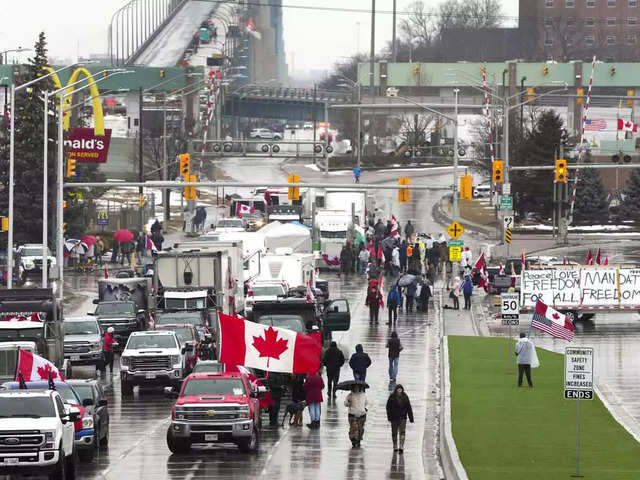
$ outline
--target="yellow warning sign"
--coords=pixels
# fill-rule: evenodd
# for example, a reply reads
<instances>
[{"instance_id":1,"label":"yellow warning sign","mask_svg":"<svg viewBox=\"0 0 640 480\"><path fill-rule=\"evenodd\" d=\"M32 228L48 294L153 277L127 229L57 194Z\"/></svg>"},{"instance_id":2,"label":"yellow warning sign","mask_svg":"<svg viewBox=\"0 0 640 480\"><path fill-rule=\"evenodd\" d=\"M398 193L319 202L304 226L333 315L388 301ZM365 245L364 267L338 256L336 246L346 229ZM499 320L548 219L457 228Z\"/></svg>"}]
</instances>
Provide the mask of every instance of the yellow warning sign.
<instances>
[{"instance_id":1,"label":"yellow warning sign","mask_svg":"<svg viewBox=\"0 0 640 480\"><path fill-rule=\"evenodd\" d=\"M464 232L464 228L456 221L455 221L447 228L447 232L454 240L459 238Z\"/></svg>"},{"instance_id":2,"label":"yellow warning sign","mask_svg":"<svg viewBox=\"0 0 640 480\"><path fill-rule=\"evenodd\" d=\"M449 261L454 262L460 262L461 260L462 247L456 246L453 246L449 247Z\"/></svg>"}]
</instances>

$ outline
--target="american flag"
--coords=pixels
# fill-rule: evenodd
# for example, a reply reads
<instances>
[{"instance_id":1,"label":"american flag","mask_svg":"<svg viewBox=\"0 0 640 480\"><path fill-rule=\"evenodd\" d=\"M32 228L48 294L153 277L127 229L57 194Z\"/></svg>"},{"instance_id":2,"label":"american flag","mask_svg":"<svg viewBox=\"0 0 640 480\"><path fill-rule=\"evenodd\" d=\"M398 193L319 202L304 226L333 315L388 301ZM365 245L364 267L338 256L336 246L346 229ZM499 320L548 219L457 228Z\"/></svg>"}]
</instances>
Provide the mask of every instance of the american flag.
<instances>
[{"instance_id":1,"label":"american flag","mask_svg":"<svg viewBox=\"0 0 640 480\"><path fill-rule=\"evenodd\" d=\"M546 332L555 337L564 339L572 342L574 334L574 327L571 321L564 314L560 313L538 300L532 318L531 326Z\"/></svg>"},{"instance_id":2,"label":"american flag","mask_svg":"<svg viewBox=\"0 0 640 480\"><path fill-rule=\"evenodd\" d=\"M606 120L602 119L586 119L585 122L585 130L588 131L601 131L606 129L607 125L607 124Z\"/></svg>"}]
</instances>

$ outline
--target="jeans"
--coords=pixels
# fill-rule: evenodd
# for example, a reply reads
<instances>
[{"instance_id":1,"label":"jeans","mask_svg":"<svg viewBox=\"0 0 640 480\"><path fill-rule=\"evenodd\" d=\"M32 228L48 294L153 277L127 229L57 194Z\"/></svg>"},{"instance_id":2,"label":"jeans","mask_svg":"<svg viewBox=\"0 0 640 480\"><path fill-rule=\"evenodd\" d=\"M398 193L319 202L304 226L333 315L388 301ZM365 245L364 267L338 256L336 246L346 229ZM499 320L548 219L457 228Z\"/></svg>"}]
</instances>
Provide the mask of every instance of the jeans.
<instances>
[{"instance_id":1,"label":"jeans","mask_svg":"<svg viewBox=\"0 0 640 480\"><path fill-rule=\"evenodd\" d=\"M311 421L320 421L321 409L321 404L319 403L310 403L308 407L309 407L309 413Z\"/></svg>"},{"instance_id":2,"label":"jeans","mask_svg":"<svg viewBox=\"0 0 640 480\"><path fill-rule=\"evenodd\" d=\"M530 364L518 364L518 386L522 386L523 374L526 375L527 380L529 387L533 386L531 378L531 368Z\"/></svg>"},{"instance_id":3,"label":"jeans","mask_svg":"<svg viewBox=\"0 0 640 480\"><path fill-rule=\"evenodd\" d=\"M354 380L361 381L365 381L366 377L366 371L362 372L358 372L354 371L353 370Z\"/></svg>"},{"instance_id":4,"label":"jeans","mask_svg":"<svg viewBox=\"0 0 640 480\"><path fill-rule=\"evenodd\" d=\"M399 361L399 357L395 357L397 358L389 358L389 375L390 379L395 381L397 377L398 371Z\"/></svg>"},{"instance_id":5,"label":"jeans","mask_svg":"<svg viewBox=\"0 0 640 480\"><path fill-rule=\"evenodd\" d=\"M360 274L364 275L366 273L367 263L368 262L360 262Z\"/></svg>"},{"instance_id":6,"label":"jeans","mask_svg":"<svg viewBox=\"0 0 640 480\"><path fill-rule=\"evenodd\" d=\"M464 294L464 301L465 299L464 309L469 310L471 309L471 295Z\"/></svg>"},{"instance_id":7,"label":"jeans","mask_svg":"<svg viewBox=\"0 0 640 480\"><path fill-rule=\"evenodd\" d=\"M394 449L398 446L398 436L399 438L399 448L403 450L405 438L406 424L406 419L407 418L391 422L392 432L392 437Z\"/></svg>"},{"instance_id":8,"label":"jeans","mask_svg":"<svg viewBox=\"0 0 640 480\"><path fill-rule=\"evenodd\" d=\"M335 372L331 372L327 371L327 392L328 396L335 395L336 390L336 386L339 382L340 371L339 370Z\"/></svg>"},{"instance_id":9,"label":"jeans","mask_svg":"<svg viewBox=\"0 0 640 480\"><path fill-rule=\"evenodd\" d=\"M397 319L397 306L392 306L394 307L388 307L388 324L395 323L396 323Z\"/></svg>"}]
</instances>

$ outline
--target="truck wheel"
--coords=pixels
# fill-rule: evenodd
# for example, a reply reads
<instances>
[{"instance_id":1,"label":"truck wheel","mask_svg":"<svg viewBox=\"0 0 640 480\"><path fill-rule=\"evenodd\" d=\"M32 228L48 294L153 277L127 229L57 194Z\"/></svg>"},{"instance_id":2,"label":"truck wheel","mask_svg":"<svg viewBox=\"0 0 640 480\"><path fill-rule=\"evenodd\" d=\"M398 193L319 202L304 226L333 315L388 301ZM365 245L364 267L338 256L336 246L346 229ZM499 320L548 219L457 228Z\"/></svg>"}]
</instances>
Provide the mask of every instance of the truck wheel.
<instances>
[{"instance_id":1,"label":"truck wheel","mask_svg":"<svg viewBox=\"0 0 640 480\"><path fill-rule=\"evenodd\" d=\"M92 448L88 449L79 450L78 453L79 458L83 463L87 463L93 461L95 451L92 445Z\"/></svg>"},{"instance_id":2,"label":"truck wheel","mask_svg":"<svg viewBox=\"0 0 640 480\"><path fill-rule=\"evenodd\" d=\"M121 380L121 395L126 396L132 396L133 394L133 384L130 382L126 382L128 381Z\"/></svg>"},{"instance_id":3,"label":"truck wheel","mask_svg":"<svg viewBox=\"0 0 640 480\"><path fill-rule=\"evenodd\" d=\"M171 432L170 427L167 431L166 441L167 439L167 445L170 451L174 454L186 454L190 452L191 446L191 442L186 439L176 439Z\"/></svg>"},{"instance_id":4,"label":"truck wheel","mask_svg":"<svg viewBox=\"0 0 640 480\"><path fill-rule=\"evenodd\" d=\"M254 426L252 430L252 434L250 438L246 440L242 440L238 445L239 450L245 453L249 453L256 452L258 448L259 442L259 436L257 428Z\"/></svg>"},{"instance_id":5,"label":"truck wheel","mask_svg":"<svg viewBox=\"0 0 640 480\"><path fill-rule=\"evenodd\" d=\"M55 471L48 475L49 480L67 480L66 470L67 466L67 462L64 456L64 452L60 451L61 457L58 462L58 464Z\"/></svg>"},{"instance_id":6,"label":"truck wheel","mask_svg":"<svg viewBox=\"0 0 640 480\"><path fill-rule=\"evenodd\" d=\"M108 449L109 443L109 428L107 425L106 432L103 437L104 438L99 439L99 448L104 449Z\"/></svg>"}]
</instances>

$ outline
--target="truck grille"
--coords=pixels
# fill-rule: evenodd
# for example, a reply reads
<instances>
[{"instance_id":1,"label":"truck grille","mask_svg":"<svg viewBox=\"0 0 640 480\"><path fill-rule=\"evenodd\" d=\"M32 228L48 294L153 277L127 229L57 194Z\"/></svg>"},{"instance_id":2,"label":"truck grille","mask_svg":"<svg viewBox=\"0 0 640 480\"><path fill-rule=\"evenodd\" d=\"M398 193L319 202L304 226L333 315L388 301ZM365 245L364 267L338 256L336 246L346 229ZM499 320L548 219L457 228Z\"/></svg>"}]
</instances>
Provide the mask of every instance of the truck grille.
<instances>
[{"instance_id":1,"label":"truck grille","mask_svg":"<svg viewBox=\"0 0 640 480\"><path fill-rule=\"evenodd\" d=\"M40 446L44 443L44 435L37 431L5 431L0 433L0 451L6 451L7 449L16 450L22 450Z\"/></svg>"},{"instance_id":2,"label":"truck grille","mask_svg":"<svg viewBox=\"0 0 640 480\"><path fill-rule=\"evenodd\" d=\"M131 357L131 371L148 371L167 370L172 368L171 361L169 356L147 356L143 357Z\"/></svg>"},{"instance_id":3,"label":"truck grille","mask_svg":"<svg viewBox=\"0 0 640 480\"><path fill-rule=\"evenodd\" d=\"M72 343L64 342L64 354L77 353L88 353L90 350L90 344L85 342L79 343Z\"/></svg>"},{"instance_id":4,"label":"truck grille","mask_svg":"<svg viewBox=\"0 0 640 480\"><path fill-rule=\"evenodd\" d=\"M210 406L206 407L185 407L180 409L176 409L176 418L186 421L216 421L238 419L246 412L246 408L244 408L233 406Z\"/></svg>"}]
</instances>

